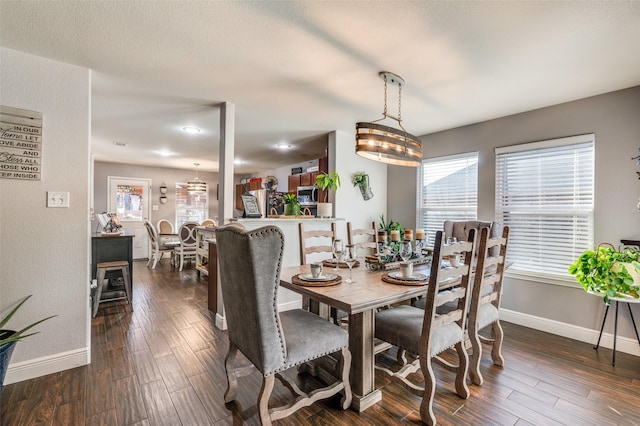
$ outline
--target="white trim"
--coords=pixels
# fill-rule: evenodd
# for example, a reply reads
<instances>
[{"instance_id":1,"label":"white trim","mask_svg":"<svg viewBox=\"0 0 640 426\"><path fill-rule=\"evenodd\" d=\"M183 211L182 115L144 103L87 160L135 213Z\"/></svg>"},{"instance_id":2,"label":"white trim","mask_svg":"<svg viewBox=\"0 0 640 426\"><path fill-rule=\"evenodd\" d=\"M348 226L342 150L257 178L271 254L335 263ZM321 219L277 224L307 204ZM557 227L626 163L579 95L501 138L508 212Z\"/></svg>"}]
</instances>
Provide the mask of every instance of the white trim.
<instances>
[{"instance_id":1,"label":"white trim","mask_svg":"<svg viewBox=\"0 0 640 426\"><path fill-rule=\"evenodd\" d=\"M580 289L583 287L577 282L573 276L568 275L565 277L551 274L547 274L540 272L532 272L510 268L508 271L505 271L504 277L507 278L522 280L537 283L542 283Z\"/></svg>"},{"instance_id":2,"label":"white trim","mask_svg":"<svg viewBox=\"0 0 640 426\"><path fill-rule=\"evenodd\" d=\"M586 328L561 322L501 308L500 315L501 320L545 332L592 344L593 346L597 342L599 331ZM640 344L633 338L618 336L615 350L640 357ZM601 347L613 349L613 334L605 332L602 336L600 343Z\"/></svg>"},{"instance_id":3,"label":"white trim","mask_svg":"<svg viewBox=\"0 0 640 426\"><path fill-rule=\"evenodd\" d=\"M76 350L59 353L43 357L15 363L10 364L8 368L4 383L6 385L31 379L81 366L90 364L90 353L89 348L82 348Z\"/></svg>"},{"instance_id":4,"label":"white trim","mask_svg":"<svg viewBox=\"0 0 640 426\"><path fill-rule=\"evenodd\" d=\"M226 318L226 316L223 316L217 313L216 312L215 319L215 327L221 330L227 330L228 328Z\"/></svg>"},{"instance_id":5,"label":"white trim","mask_svg":"<svg viewBox=\"0 0 640 426\"><path fill-rule=\"evenodd\" d=\"M551 139L534 142L529 142L502 147L495 148L495 154L500 154L509 153L554 147L565 146L590 142L595 142L595 135L592 133L587 134L565 137Z\"/></svg>"}]
</instances>

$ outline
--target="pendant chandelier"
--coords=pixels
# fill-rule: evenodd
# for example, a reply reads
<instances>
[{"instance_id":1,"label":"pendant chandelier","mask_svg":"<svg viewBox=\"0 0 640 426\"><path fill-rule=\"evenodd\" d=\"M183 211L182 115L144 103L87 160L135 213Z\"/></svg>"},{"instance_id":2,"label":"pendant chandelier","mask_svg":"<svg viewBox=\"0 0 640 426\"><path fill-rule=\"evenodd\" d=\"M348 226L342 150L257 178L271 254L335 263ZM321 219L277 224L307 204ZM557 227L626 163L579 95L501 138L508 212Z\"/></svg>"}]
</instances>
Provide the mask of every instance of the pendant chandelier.
<instances>
[{"instance_id":1,"label":"pendant chandelier","mask_svg":"<svg viewBox=\"0 0 640 426\"><path fill-rule=\"evenodd\" d=\"M199 165L199 163L194 163L196 171L196 176L192 180L188 182L187 186L187 190L190 194L195 195L203 194L207 192L206 182L202 181L197 175L197 168Z\"/></svg>"},{"instance_id":2,"label":"pendant chandelier","mask_svg":"<svg viewBox=\"0 0 640 426\"><path fill-rule=\"evenodd\" d=\"M401 110L401 96L404 80L399 76L390 72L380 72L379 77L384 80L384 109L382 118L371 122L356 122L356 153L365 158L393 165L418 167L422 160L422 145L419 139L406 131L402 125ZM387 112L387 84L398 85L398 116L394 117ZM386 118L394 119L398 124L400 129L383 125L376 123Z\"/></svg>"}]
</instances>

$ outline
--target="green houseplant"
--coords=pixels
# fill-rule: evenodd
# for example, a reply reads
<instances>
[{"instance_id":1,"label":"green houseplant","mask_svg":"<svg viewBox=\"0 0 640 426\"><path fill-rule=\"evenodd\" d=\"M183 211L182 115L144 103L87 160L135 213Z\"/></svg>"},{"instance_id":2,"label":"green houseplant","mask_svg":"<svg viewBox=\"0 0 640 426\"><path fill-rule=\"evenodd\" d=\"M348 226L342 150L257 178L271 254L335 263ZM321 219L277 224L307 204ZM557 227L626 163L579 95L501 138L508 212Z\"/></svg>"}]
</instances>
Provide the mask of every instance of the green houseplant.
<instances>
[{"instance_id":1,"label":"green houseplant","mask_svg":"<svg viewBox=\"0 0 640 426\"><path fill-rule=\"evenodd\" d=\"M329 173L320 173L316 178L316 184L321 190L325 191L324 202L318 202L317 209L317 213L318 217L332 217L332 203L328 203L328 191L331 190L335 191L341 186L340 177L336 171Z\"/></svg>"},{"instance_id":2,"label":"green houseplant","mask_svg":"<svg viewBox=\"0 0 640 426\"><path fill-rule=\"evenodd\" d=\"M13 351L18 341L38 333L39 332L25 333L37 325L53 317L52 315L28 325L17 331L8 329L4 329L5 326L14 315L31 296L30 294L17 304L5 317L0 320L0 392L1 392L8 365Z\"/></svg>"},{"instance_id":3,"label":"green houseplant","mask_svg":"<svg viewBox=\"0 0 640 426\"><path fill-rule=\"evenodd\" d=\"M365 172L358 172L352 175L352 182L353 186L359 188L363 198L365 201L370 199L374 196L369 185L369 175Z\"/></svg>"},{"instance_id":4,"label":"green houseplant","mask_svg":"<svg viewBox=\"0 0 640 426\"><path fill-rule=\"evenodd\" d=\"M285 215L296 216L300 215L300 203L298 198L296 194L291 193L287 193L282 196L283 203L285 204L285 212L284 210Z\"/></svg>"},{"instance_id":5,"label":"green houseplant","mask_svg":"<svg viewBox=\"0 0 640 426\"><path fill-rule=\"evenodd\" d=\"M601 244L594 250L588 250L578 257L568 269L569 274L575 275L577 281L581 284L585 291L603 296L605 304L610 304L610 298L622 298L627 297L640 298L640 282L634 280L634 275L640 271L640 249L626 249L622 251L618 251L613 248Z\"/></svg>"}]
</instances>

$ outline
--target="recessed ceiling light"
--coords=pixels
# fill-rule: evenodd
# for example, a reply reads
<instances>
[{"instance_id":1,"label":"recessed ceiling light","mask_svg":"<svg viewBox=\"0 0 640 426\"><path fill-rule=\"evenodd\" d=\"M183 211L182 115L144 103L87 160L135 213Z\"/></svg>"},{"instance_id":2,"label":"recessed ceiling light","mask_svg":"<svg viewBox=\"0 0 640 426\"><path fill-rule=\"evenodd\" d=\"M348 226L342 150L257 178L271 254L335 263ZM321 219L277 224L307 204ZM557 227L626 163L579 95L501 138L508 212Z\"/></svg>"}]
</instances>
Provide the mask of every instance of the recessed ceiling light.
<instances>
[{"instance_id":1,"label":"recessed ceiling light","mask_svg":"<svg viewBox=\"0 0 640 426\"><path fill-rule=\"evenodd\" d=\"M291 145L286 143L280 143L276 145L277 148L282 149L290 149L291 147Z\"/></svg>"},{"instance_id":2,"label":"recessed ceiling light","mask_svg":"<svg viewBox=\"0 0 640 426\"><path fill-rule=\"evenodd\" d=\"M129 144L117 141L114 141L113 144L117 146L124 147L125 147Z\"/></svg>"},{"instance_id":3,"label":"recessed ceiling light","mask_svg":"<svg viewBox=\"0 0 640 426\"><path fill-rule=\"evenodd\" d=\"M155 151L156 154L163 157L170 157L170 156L174 155L174 153L170 151L166 150L159 150Z\"/></svg>"},{"instance_id":4,"label":"recessed ceiling light","mask_svg":"<svg viewBox=\"0 0 640 426\"><path fill-rule=\"evenodd\" d=\"M238 165L239 164L243 164L244 162L243 160L239 159L235 159L234 162L234 164Z\"/></svg>"},{"instance_id":5,"label":"recessed ceiling light","mask_svg":"<svg viewBox=\"0 0 640 426\"><path fill-rule=\"evenodd\" d=\"M196 127L188 126L186 126L181 129L184 131L184 132L192 134L196 134L201 132L201 129L200 129Z\"/></svg>"}]
</instances>

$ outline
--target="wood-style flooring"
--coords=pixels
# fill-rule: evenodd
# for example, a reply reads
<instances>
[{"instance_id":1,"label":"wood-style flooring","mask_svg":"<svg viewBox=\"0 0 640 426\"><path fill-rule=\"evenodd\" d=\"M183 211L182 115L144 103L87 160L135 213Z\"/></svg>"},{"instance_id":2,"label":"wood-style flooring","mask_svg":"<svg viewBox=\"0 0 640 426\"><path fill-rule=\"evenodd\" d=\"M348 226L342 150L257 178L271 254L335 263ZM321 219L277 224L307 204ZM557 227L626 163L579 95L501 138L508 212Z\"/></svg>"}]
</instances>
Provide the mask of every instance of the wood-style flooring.
<instances>
[{"instance_id":1,"label":"wood-style flooring","mask_svg":"<svg viewBox=\"0 0 640 426\"><path fill-rule=\"evenodd\" d=\"M134 308L120 301L101 305L97 317L92 320L92 361L90 365L6 386L0 396L0 425L258 425L255 403L261 379L257 372L239 380L239 400L226 406L222 400L226 385L223 363L227 348L226 333L215 328L213 317L206 309L206 277L198 278L192 264L179 272L164 259L155 270L148 269L143 262L134 262ZM488 352L484 353L482 367L485 381L482 387L470 385L471 395L466 401L453 394L453 374L435 366L438 382L435 400L435 412L440 425L640 425L640 358L618 352L615 368L611 364L611 350L601 348L596 352L591 345L503 322L506 335L503 350L506 362L504 368L492 366ZM376 384L383 392L383 401L361 413L340 410L336 398L302 409L287 419L276 421L275 425L391 425L420 424L418 411L420 400L389 380L384 373L376 371ZM290 393L277 382L273 402L283 401ZM316 385L315 378L302 374L297 377L303 387ZM392 365L395 353L378 355L377 362Z\"/></svg>"}]
</instances>

